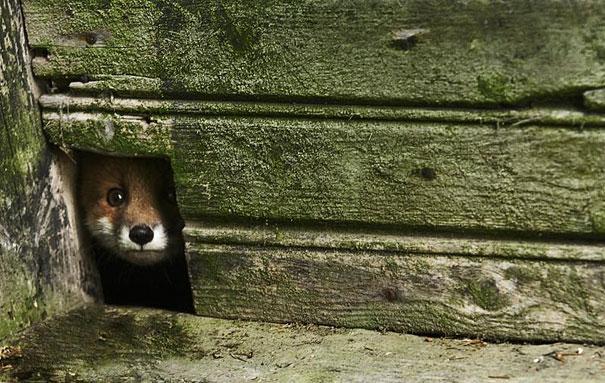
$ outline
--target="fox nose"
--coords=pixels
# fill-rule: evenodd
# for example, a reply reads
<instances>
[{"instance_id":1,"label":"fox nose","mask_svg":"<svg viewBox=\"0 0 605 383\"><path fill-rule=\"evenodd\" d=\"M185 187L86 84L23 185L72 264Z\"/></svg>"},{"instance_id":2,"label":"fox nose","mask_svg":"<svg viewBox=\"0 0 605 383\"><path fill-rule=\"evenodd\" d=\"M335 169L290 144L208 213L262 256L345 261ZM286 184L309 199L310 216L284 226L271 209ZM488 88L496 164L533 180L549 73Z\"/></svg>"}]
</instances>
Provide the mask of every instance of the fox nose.
<instances>
[{"instance_id":1,"label":"fox nose","mask_svg":"<svg viewBox=\"0 0 605 383\"><path fill-rule=\"evenodd\" d=\"M129 238L134 242L142 246L149 242L153 239L154 235L153 231L148 225L143 224L137 225L131 228L129 234Z\"/></svg>"}]
</instances>

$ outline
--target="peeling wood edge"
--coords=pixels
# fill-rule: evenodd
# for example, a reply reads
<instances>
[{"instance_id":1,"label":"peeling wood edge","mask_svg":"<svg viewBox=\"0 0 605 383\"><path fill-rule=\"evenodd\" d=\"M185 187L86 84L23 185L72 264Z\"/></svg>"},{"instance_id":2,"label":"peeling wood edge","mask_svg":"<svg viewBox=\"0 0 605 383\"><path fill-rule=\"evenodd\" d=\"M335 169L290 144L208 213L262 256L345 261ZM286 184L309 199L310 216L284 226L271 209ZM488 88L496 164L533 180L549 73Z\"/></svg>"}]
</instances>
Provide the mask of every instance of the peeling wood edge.
<instances>
[{"instance_id":1,"label":"peeling wood edge","mask_svg":"<svg viewBox=\"0 0 605 383\"><path fill-rule=\"evenodd\" d=\"M95 118L94 112L143 115L155 114L160 115L215 115L252 116L327 119L441 122L450 122L470 124L487 124L502 128L529 125L546 125L584 127L605 127L605 115L586 113L577 109L538 108L513 110L415 108L390 106L334 105L237 101L216 101L124 98L108 97L81 97L62 94L42 95L39 100L41 106L47 112L54 112L60 116L64 116L74 112L85 112L91 118ZM45 113L44 118L57 118L52 114Z\"/></svg>"},{"instance_id":2,"label":"peeling wood edge","mask_svg":"<svg viewBox=\"0 0 605 383\"><path fill-rule=\"evenodd\" d=\"M576 262L605 262L605 245L599 245L513 240L475 238L455 238L442 236L416 235L405 233L371 232L333 228L305 228L290 226L266 225L253 226L237 225L209 225L199 222L188 222L183 232L188 243L215 245L240 245L258 247L300 248L315 249L390 252L406 254L460 256L487 258L497 258Z\"/></svg>"},{"instance_id":3,"label":"peeling wood edge","mask_svg":"<svg viewBox=\"0 0 605 383\"><path fill-rule=\"evenodd\" d=\"M594 90L587 91L583 94L584 102L584 106L590 110L600 112L605 112L605 89L596 89Z\"/></svg>"},{"instance_id":4,"label":"peeling wood edge","mask_svg":"<svg viewBox=\"0 0 605 383\"><path fill-rule=\"evenodd\" d=\"M108 113L98 113L82 111L69 111L69 109L65 110L62 109L56 112L48 112L46 111L42 113L43 120L52 121L61 121L66 123L79 122L100 122L107 121L108 117ZM147 126L148 123L143 116L129 115L109 115L113 118L117 118L121 121L127 123L132 123L140 125L142 128Z\"/></svg>"},{"instance_id":5,"label":"peeling wood edge","mask_svg":"<svg viewBox=\"0 0 605 383\"><path fill-rule=\"evenodd\" d=\"M144 116L126 115L120 115L113 113L94 113L82 112L66 113L60 112L42 112L42 119L47 139L52 143L67 151L74 149L90 151L121 156L135 156L166 157L172 150L172 144L170 140L170 130L173 126L173 120L169 118L151 121ZM81 140L85 143L80 143L77 139Z\"/></svg>"}]
</instances>

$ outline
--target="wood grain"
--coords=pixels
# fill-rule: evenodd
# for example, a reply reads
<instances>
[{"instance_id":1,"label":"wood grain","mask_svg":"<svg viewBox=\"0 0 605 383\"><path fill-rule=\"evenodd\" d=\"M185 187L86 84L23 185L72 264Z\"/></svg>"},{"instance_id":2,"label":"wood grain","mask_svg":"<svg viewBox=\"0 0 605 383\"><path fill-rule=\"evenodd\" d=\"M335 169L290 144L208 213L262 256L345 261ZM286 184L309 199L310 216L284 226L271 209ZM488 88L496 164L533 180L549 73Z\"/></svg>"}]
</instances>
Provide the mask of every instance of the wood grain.
<instances>
[{"instance_id":1,"label":"wood grain","mask_svg":"<svg viewBox=\"0 0 605 383\"><path fill-rule=\"evenodd\" d=\"M41 95L39 102L43 109L48 112L47 118L59 118L53 112L67 116L72 112L94 113L94 112L109 113L146 117L150 121L152 116L168 116L176 114L183 114L193 116L242 116L306 118L416 122L435 122L472 123L505 128L511 125L515 126L534 125L579 127L605 127L605 116L575 108L538 107L511 109L433 108L389 106L378 106L315 104L239 101L218 101L174 99L124 98L86 96L57 93ZM590 99L598 91L592 91L586 93L586 99ZM94 86L96 82L92 81L85 83L70 83L77 84Z\"/></svg>"},{"instance_id":2,"label":"wood grain","mask_svg":"<svg viewBox=\"0 0 605 383\"><path fill-rule=\"evenodd\" d=\"M581 101L583 90L604 86L603 35L605 28L605 9L599 0L586 0L569 3L561 1L405 1L330 1L308 0L294 2L279 0L251 3L236 1L130 1L26 0L24 4L30 42L38 54L34 61L34 70L38 77L80 81L101 80L100 90L147 97L186 95L197 97L279 100L330 100L334 102L440 105L517 105L550 100L556 103Z\"/></svg>"},{"instance_id":3,"label":"wood grain","mask_svg":"<svg viewBox=\"0 0 605 383\"><path fill-rule=\"evenodd\" d=\"M513 260L536 260L553 262L557 261L605 262L605 246L601 243L565 242L555 241L541 241L522 239L506 239L465 236L456 236L432 233L410 233L404 230L378 230L365 227L343 227L327 224L302 225L298 224L243 224L188 221L185 230L185 235L194 243L221 245L254 246L294 248L314 248L329 251L341 250L430 255L441 255L446 254L467 257L495 258Z\"/></svg>"},{"instance_id":4,"label":"wood grain","mask_svg":"<svg viewBox=\"0 0 605 383\"><path fill-rule=\"evenodd\" d=\"M45 130L52 141L63 146L124 154L169 156L172 161L183 215L191 220L209 217L336 222L342 223L392 225L412 228L481 232L522 233L526 235L559 235L598 238L605 230L605 157L601 149L605 143L605 134L599 130L534 124L499 126L499 124L383 121L372 120L281 118L247 116L163 115L132 116L128 115L77 112L69 114L45 113Z\"/></svg>"},{"instance_id":5,"label":"wood grain","mask_svg":"<svg viewBox=\"0 0 605 383\"><path fill-rule=\"evenodd\" d=\"M298 238L297 247L277 239L266 241L233 229L232 236L222 234L219 241L210 242L202 229L188 229L188 252L196 312L201 315L278 322L296 322L390 330L406 332L520 341L572 341L605 342L605 267L602 248L597 249L602 261L594 262L527 257L527 244L517 243L519 254L515 257L515 244L493 242L490 254L470 256L465 253L473 241L452 241L447 249L438 239L418 238L411 244L394 251L385 239L385 249L379 249L380 238L374 238L375 248L360 248L337 239L347 238L333 235L331 241L322 236L321 246L307 239L314 235L286 230L284 235L278 230L275 238ZM544 250L550 248L556 253L557 245L542 244ZM425 245L426 251L411 250L418 244Z\"/></svg>"},{"instance_id":6,"label":"wood grain","mask_svg":"<svg viewBox=\"0 0 605 383\"><path fill-rule=\"evenodd\" d=\"M67 184L63 184L66 174L59 159L53 156L45 141L41 126L40 112L33 95L33 81L29 68L29 59L19 1L11 0L0 0L0 102L0 340L10 334L22 330L33 322L62 311L83 300L86 293L95 295L94 287L88 283L92 281L89 266L78 253L78 242L74 231L75 223Z\"/></svg>"}]
</instances>

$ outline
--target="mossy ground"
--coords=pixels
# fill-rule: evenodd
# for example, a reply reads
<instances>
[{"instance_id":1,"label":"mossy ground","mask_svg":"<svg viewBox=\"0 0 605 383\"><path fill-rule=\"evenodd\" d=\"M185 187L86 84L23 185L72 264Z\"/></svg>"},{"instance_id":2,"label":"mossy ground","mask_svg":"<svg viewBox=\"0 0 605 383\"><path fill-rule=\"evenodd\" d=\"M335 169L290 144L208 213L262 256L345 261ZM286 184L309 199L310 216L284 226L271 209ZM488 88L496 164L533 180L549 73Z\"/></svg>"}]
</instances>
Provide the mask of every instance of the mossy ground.
<instances>
[{"instance_id":1,"label":"mossy ground","mask_svg":"<svg viewBox=\"0 0 605 383\"><path fill-rule=\"evenodd\" d=\"M442 338L428 338L384 332L289 324L284 325L222 320L146 309L87 306L35 325L17 337L5 341L7 346L21 348L21 356L0 361L0 380L40 382L54 381L71 382L173 381L184 382L342 382L365 381L389 382L408 381L465 381L470 382L504 379L508 382L534 381L551 382L564 381L600 382L605 364L605 348L562 343L538 345L502 344L485 343L479 340L458 340Z\"/></svg>"}]
</instances>

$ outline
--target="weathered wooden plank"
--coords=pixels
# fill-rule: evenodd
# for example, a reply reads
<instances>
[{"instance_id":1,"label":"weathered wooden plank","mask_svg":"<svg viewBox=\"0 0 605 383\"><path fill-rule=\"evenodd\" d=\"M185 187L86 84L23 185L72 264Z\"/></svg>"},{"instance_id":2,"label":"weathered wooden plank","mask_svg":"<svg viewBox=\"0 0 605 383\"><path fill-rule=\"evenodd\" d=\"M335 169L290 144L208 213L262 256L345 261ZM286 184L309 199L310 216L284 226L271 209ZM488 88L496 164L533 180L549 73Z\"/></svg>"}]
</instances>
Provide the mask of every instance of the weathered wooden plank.
<instances>
[{"instance_id":1,"label":"weathered wooden plank","mask_svg":"<svg viewBox=\"0 0 605 383\"><path fill-rule=\"evenodd\" d=\"M605 245L598 243L592 244L549 241L535 241L516 239L504 239L465 237L456 237L432 234L413 234L402 231L370 230L366 228L346 228L329 225L286 225L282 224L236 225L232 223L203 223L189 221L185 229L185 235L191 242L243 246L249 245L254 246L297 248L317 248L326 250L373 251L428 255L440 255L447 254L465 257L476 257L510 259L556 261L605 262Z\"/></svg>"},{"instance_id":2,"label":"weathered wooden plank","mask_svg":"<svg viewBox=\"0 0 605 383\"><path fill-rule=\"evenodd\" d=\"M605 111L605 89L595 89L597 90L592 90L584 93L584 103L587 108L597 111Z\"/></svg>"},{"instance_id":3,"label":"weathered wooden plank","mask_svg":"<svg viewBox=\"0 0 605 383\"><path fill-rule=\"evenodd\" d=\"M45 113L43 117L44 129L52 142L62 148L71 149L84 149L105 152L118 155L154 155L159 156L172 152L171 131L172 122L166 118L160 122L156 120L152 121L150 117L138 116L119 115L108 113L97 113L77 112L68 114L58 113Z\"/></svg>"},{"instance_id":4,"label":"weathered wooden plank","mask_svg":"<svg viewBox=\"0 0 605 383\"><path fill-rule=\"evenodd\" d=\"M604 56L605 8L601 0L563 1L423 1L326 1L308 0L295 2L276 0L255 3L236 1L130 1L26 0L25 7L31 45L36 48L39 56L33 63L39 77L102 80L99 86L122 94L189 95L220 97L248 97L271 99L326 99L359 103L390 103L480 105L520 104L552 98L557 102L581 99L583 90L605 86Z\"/></svg>"},{"instance_id":5,"label":"weathered wooden plank","mask_svg":"<svg viewBox=\"0 0 605 383\"><path fill-rule=\"evenodd\" d=\"M527 341L575 341L605 343L605 266L602 247L597 249L601 262L573 261L567 262L552 258L530 259L531 246L518 242L519 255L515 254L515 243L492 243L488 251L469 256L477 247L474 242L419 239L396 250L392 249L392 238L385 238L385 250L379 250L379 238L369 248L346 242L347 236L322 237L318 244L312 237L318 234L299 232L277 233L274 240L265 241L262 234L242 238L242 231L234 230L231 237L223 234L216 243L211 243L203 229L188 229L187 234L188 252L196 312L200 315L279 322L297 322L391 330L423 334L433 334ZM535 245L535 255L558 254L563 250L556 245Z\"/></svg>"},{"instance_id":6,"label":"weathered wooden plank","mask_svg":"<svg viewBox=\"0 0 605 383\"><path fill-rule=\"evenodd\" d=\"M47 113L45 117L45 130L53 142L71 147L121 153L168 155L172 158L182 212L188 219L204 219L208 216L242 218L366 223L449 230L516 232L576 235L598 238L605 230L605 156L602 151L605 135L602 130L533 125L502 127L478 124L327 119L154 115L132 117L115 114Z\"/></svg>"},{"instance_id":7,"label":"weathered wooden plank","mask_svg":"<svg viewBox=\"0 0 605 383\"><path fill-rule=\"evenodd\" d=\"M76 302L84 300L84 292L95 294L86 283L90 281L86 264L78 254L77 239L73 230L75 223L67 201L70 197L69 192L62 184L61 163L52 157L43 137L39 112L32 93L32 82L19 2L15 0L0 0L0 247L0 340L15 331L22 329L31 322L65 309Z\"/></svg>"},{"instance_id":8,"label":"weathered wooden plank","mask_svg":"<svg viewBox=\"0 0 605 383\"><path fill-rule=\"evenodd\" d=\"M329 328L318 326L298 326L222 320L141 309L93 306L80 309L33 327L9 344L21 347L23 357L8 360L14 367L0 374L0 380L103 382L138 381L200 383L225 383L250 381L271 382L373 382L388 383L409 382L474 382L495 381L520 382L536 381L550 383L565 381L602 382L604 347L570 344L541 345L494 344L473 340L433 339L393 333ZM564 362L555 360L557 351Z\"/></svg>"},{"instance_id":9,"label":"weathered wooden plank","mask_svg":"<svg viewBox=\"0 0 605 383\"><path fill-rule=\"evenodd\" d=\"M359 119L401 121L475 123L499 127L520 126L530 124L551 126L555 125L583 127L605 127L605 115L584 112L574 108L537 108L508 110L502 109L479 109L445 108L441 109L386 106L340 105L283 103L266 103L238 101L208 101L175 99L171 100L157 99L70 96L65 94L49 94L40 96L39 101L44 110L67 115L74 112L93 112L133 114L145 117L149 120L151 115L172 115L177 114L200 115L258 116L263 117L294 117L355 120Z\"/></svg>"}]
</instances>

